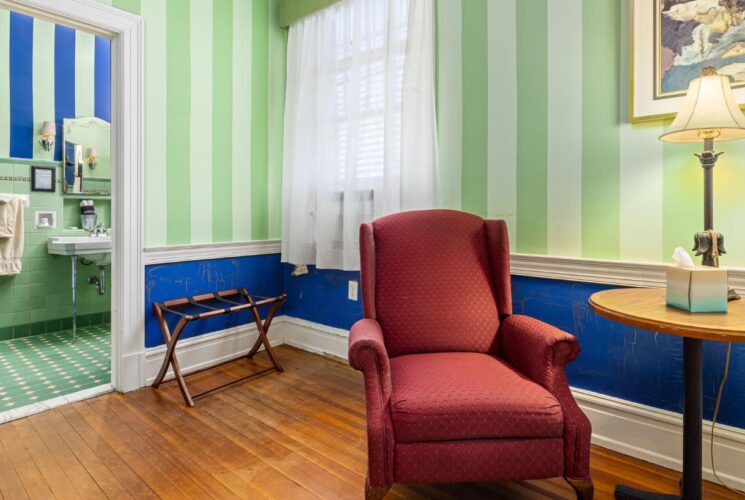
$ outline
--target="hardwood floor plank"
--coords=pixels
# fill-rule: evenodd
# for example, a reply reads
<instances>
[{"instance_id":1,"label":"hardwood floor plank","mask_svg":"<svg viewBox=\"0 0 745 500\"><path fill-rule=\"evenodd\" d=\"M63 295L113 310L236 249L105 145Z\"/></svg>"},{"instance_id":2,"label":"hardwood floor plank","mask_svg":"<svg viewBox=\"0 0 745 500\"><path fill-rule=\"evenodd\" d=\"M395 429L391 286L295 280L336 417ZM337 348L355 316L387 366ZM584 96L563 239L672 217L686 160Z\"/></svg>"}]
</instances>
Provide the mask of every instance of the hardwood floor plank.
<instances>
[{"instance_id":1,"label":"hardwood floor plank","mask_svg":"<svg viewBox=\"0 0 745 500\"><path fill-rule=\"evenodd\" d=\"M86 401L84 405L80 405L78 410L81 414L93 427L97 429L120 455L130 457L127 461L131 463L131 458L139 456L141 462L135 470L146 482L151 483L153 478L163 477L174 489L165 489L161 495L170 495L172 490L176 495L188 497L202 497L213 496L210 492L202 488L188 471L183 466L179 458L166 451L160 449L134 431L119 418L118 414L110 408L106 399L95 399Z\"/></svg>"},{"instance_id":2,"label":"hardwood floor plank","mask_svg":"<svg viewBox=\"0 0 745 500\"><path fill-rule=\"evenodd\" d=\"M68 478L74 487L80 498L99 498L107 496L104 491L82 464L50 424L46 414L43 413L28 419L41 440L45 445L50 455Z\"/></svg>"},{"instance_id":3,"label":"hardwood floor plank","mask_svg":"<svg viewBox=\"0 0 745 500\"><path fill-rule=\"evenodd\" d=\"M29 498L21 480L16 471L14 466L3 445L0 438L0 494L5 498L20 499Z\"/></svg>"},{"instance_id":4,"label":"hardwood floor plank","mask_svg":"<svg viewBox=\"0 0 745 500\"><path fill-rule=\"evenodd\" d=\"M255 487L261 494L270 498L318 498L294 481L264 462L253 453L248 452L232 440L223 432L222 425L210 418L203 416L199 409L182 410L192 418L191 430L202 437L206 441L210 441L217 448L215 452L226 458L228 467ZM180 393L174 388L162 392L155 397L161 397L162 405L161 409L178 409L183 403ZM169 400L167 405L162 398Z\"/></svg>"},{"instance_id":5,"label":"hardwood floor plank","mask_svg":"<svg viewBox=\"0 0 745 500\"><path fill-rule=\"evenodd\" d=\"M343 479L317 463L322 457L311 457L299 450L297 446L287 446L287 441L282 439L275 439L262 429L263 426L250 422L250 416L218 396L205 405L205 412L217 419L221 419L239 441L251 449L262 449L261 458L277 468L303 486L323 498L354 498L359 491L356 486L360 478L354 478L349 481Z\"/></svg>"},{"instance_id":6,"label":"hardwood floor plank","mask_svg":"<svg viewBox=\"0 0 745 500\"><path fill-rule=\"evenodd\" d=\"M185 407L175 383L169 382L156 391L149 388L122 395L112 394L63 407L11 423L0 425L0 495L4 498L128 498L189 498L250 499L363 498L367 461L363 376L340 362L287 347L275 349L287 372L271 374L232 387L199 400L195 409ZM561 477L547 480L439 485L394 485L386 499L440 500L469 499L550 500L574 499L574 492ZM597 500L611 499L617 482L662 492L677 492L679 473L593 446L591 462ZM264 354L251 361L243 360L189 378L189 384L196 392L269 365ZM703 497L714 500L739 498L722 487L706 482Z\"/></svg>"},{"instance_id":7,"label":"hardwood floor plank","mask_svg":"<svg viewBox=\"0 0 745 500\"><path fill-rule=\"evenodd\" d=\"M58 411L54 410L37 415L36 421L40 428L48 428L55 432L57 436L91 477L107 498L124 498L131 497L130 493L122 485L96 454L67 422Z\"/></svg>"},{"instance_id":8,"label":"hardwood floor plank","mask_svg":"<svg viewBox=\"0 0 745 500\"><path fill-rule=\"evenodd\" d=\"M29 455L37 466L47 485L55 498L62 499L71 499L79 498L79 493L55 459L32 425L15 425L16 434L15 438L23 443L25 448ZM33 420L32 416L29 420Z\"/></svg>"},{"instance_id":9,"label":"hardwood floor plank","mask_svg":"<svg viewBox=\"0 0 745 500\"><path fill-rule=\"evenodd\" d=\"M28 496L33 499L55 498L40 471L27 451L24 442L17 439L18 429L24 427L29 424L22 421L8 423L0 426L0 440L15 469L15 471L20 479Z\"/></svg>"},{"instance_id":10,"label":"hardwood floor plank","mask_svg":"<svg viewBox=\"0 0 745 500\"><path fill-rule=\"evenodd\" d=\"M170 402L163 402L162 398L148 390L139 392L153 398L146 400L135 400L129 395L121 398L127 409L137 414L142 418L159 434L181 453L190 456L199 466L212 475L235 494L243 498L264 498L264 496L252 487L250 478L245 480L235 473L229 460L214 443L211 439L201 439L200 431L193 427L199 424ZM168 405L167 409L162 405Z\"/></svg>"},{"instance_id":11,"label":"hardwood floor plank","mask_svg":"<svg viewBox=\"0 0 745 500\"><path fill-rule=\"evenodd\" d=\"M107 407L119 417L121 421L125 424L136 434L156 448L169 463L175 463L187 474L205 490L217 499L233 499L241 497L229 489L211 474L194 461L190 453L182 453L161 435L157 432L127 406L122 403L122 397L107 401Z\"/></svg>"},{"instance_id":12,"label":"hardwood floor plank","mask_svg":"<svg viewBox=\"0 0 745 500\"><path fill-rule=\"evenodd\" d=\"M152 488L137 474L133 468L136 464L130 464L113 449L85 420L76 410L82 403L71 405L59 408L59 412L66 422L93 451L96 455L116 477L119 482L125 487L130 494L136 498L157 498L154 484Z\"/></svg>"}]
</instances>

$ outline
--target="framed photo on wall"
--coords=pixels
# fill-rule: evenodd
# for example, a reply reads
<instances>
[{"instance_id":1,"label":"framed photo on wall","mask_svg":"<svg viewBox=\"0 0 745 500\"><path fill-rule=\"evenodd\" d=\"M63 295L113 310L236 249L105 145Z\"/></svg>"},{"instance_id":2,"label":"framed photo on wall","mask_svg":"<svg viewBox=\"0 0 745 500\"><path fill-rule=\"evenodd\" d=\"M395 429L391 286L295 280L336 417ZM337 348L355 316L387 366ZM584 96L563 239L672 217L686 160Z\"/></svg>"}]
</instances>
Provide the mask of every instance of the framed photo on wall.
<instances>
[{"instance_id":1,"label":"framed photo on wall","mask_svg":"<svg viewBox=\"0 0 745 500\"><path fill-rule=\"evenodd\" d=\"M681 106L690 81L698 77L703 67L714 66L719 73L730 77L738 104L745 105L745 2L738 0L631 0L631 79L630 116L632 122L646 121L673 117Z\"/></svg>"},{"instance_id":2,"label":"framed photo on wall","mask_svg":"<svg viewBox=\"0 0 745 500\"><path fill-rule=\"evenodd\" d=\"M53 167L49 167L31 166L32 178L31 191L50 192L56 192L56 169Z\"/></svg>"}]
</instances>

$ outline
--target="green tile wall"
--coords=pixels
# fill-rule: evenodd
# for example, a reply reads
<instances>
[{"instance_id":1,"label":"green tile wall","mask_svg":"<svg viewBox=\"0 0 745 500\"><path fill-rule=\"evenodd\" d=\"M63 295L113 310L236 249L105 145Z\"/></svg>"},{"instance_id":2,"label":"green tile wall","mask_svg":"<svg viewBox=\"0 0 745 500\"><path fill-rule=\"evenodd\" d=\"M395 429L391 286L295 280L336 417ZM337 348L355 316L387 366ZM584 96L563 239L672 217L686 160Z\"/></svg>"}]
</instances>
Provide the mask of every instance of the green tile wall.
<instances>
[{"instance_id":1,"label":"green tile wall","mask_svg":"<svg viewBox=\"0 0 745 500\"><path fill-rule=\"evenodd\" d=\"M22 272L15 276L0 276L0 341L60 330L71 326L71 306L72 302L71 279L71 264L69 258L52 256L47 253L47 237L74 233L63 228L79 226L79 204L81 197L63 197L61 184L57 183L55 193L31 192L29 180L0 181L0 193L30 194L31 207L24 210L24 251L22 259ZM110 314L110 269L106 274L106 295L98 296L94 286L87 283L88 277L98 274L98 267L78 265L78 316L80 326L108 322ZM31 165L54 166L58 169L57 179L61 179L61 167L58 162L36 161L0 158L0 178L8 176L31 178ZM36 210L57 210L57 229L36 229L33 220ZM106 226L110 227L110 200L93 197L99 218Z\"/></svg>"}]
</instances>

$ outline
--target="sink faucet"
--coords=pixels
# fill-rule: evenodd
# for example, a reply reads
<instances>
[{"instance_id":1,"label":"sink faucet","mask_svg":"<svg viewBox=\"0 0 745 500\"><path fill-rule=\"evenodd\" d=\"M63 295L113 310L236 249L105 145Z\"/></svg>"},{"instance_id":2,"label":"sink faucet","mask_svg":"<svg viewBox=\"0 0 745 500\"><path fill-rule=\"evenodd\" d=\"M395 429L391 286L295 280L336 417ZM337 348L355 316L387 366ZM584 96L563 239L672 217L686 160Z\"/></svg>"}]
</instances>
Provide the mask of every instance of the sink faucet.
<instances>
[{"instance_id":1,"label":"sink faucet","mask_svg":"<svg viewBox=\"0 0 745 500\"><path fill-rule=\"evenodd\" d=\"M98 223L94 228L90 230L90 236L93 237L97 237L103 235L107 235L107 231L104 226L103 223Z\"/></svg>"}]
</instances>

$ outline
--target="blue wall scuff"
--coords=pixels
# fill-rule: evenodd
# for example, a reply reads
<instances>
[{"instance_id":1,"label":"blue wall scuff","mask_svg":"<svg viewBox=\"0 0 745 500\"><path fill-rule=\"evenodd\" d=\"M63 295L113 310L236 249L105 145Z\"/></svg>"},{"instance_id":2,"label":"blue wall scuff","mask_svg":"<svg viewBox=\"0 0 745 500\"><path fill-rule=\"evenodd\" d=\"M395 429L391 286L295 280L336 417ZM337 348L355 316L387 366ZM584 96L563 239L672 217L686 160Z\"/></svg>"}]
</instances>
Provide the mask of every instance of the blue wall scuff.
<instances>
[{"instance_id":1,"label":"blue wall scuff","mask_svg":"<svg viewBox=\"0 0 745 500\"><path fill-rule=\"evenodd\" d=\"M145 327L146 347L155 347L164 343L161 331L152 309L153 303L235 288L246 287L251 295L266 296L279 295L282 291L282 268L278 254L236 258L152 265L146 267L145 276ZM253 322L250 312L246 311L193 322L187 326L182 338L186 338ZM172 330L177 320L171 317L168 322ZM262 310L262 317L267 313Z\"/></svg>"},{"instance_id":2,"label":"blue wall scuff","mask_svg":"<svg viewBox=\"0 0 745 500\"><path fill-rule=\"evenodd\" d=\"M571 386L679 413L683 407L682 338L631 328L602 318L593 313L588 304L588 299L594 292L616 287L611 286L512 276L514 313L533 316L577 336L582 349L578 359L566 367ZM284 265L284 285L289 295L285 313L298 318L348 330L362 315L361 303L347 300L347 280L359 280L359 273L310 269L310 275L290 277L291 266ZM720 412L720 422L745 429L745 344L734 345L730 377ZM722 343L706 342L704 349L704 417L711 419L716 394L723 372L727 345Z\"/></svg>"},{"instance_id":3,"label":"blue wall scuff","mask_svg":"<svg viewBox=\"0 0 745 500\"><path fill-rule=\"evenodd\" d=\"M360 272L341 271L337 270L319 270L313 266L309 266L309 273L301 276L290 276L294 266L287 264L283 264L284 289L289 296L284 310L286 314L295 317L337 328L348 329L358 320L362 318L361 287L358 301L350 301L347 296L349 280L360 281Z\"/></svg>"}]
</instances>

